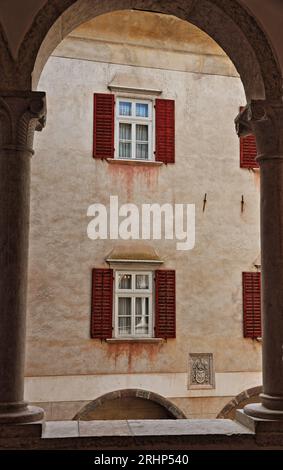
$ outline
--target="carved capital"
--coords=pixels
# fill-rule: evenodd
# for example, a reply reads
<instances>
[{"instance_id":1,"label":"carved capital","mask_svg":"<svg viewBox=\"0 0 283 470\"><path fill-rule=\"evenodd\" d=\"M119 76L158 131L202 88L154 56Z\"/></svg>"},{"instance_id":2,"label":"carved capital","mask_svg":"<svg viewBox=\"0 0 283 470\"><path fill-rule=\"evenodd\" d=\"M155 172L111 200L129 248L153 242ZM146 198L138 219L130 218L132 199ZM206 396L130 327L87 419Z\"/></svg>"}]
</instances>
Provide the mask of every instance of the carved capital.
<instances>
[{"instance_id":1,"label":"carved capital","mask_svg":"<svg viewBox=\"0 0 283 470\"><path fill-rule=\"evenodd\" d=\"M41 92L31 92L0 92L0 151L5 150L27 152L33 155L33 139L35 130L41 131L45 125L46 115L46 106L45 93Z\"/></svg>"},{"instance_id":2,"label":"carved capital","mask_svg":"<svg viewBox=\"0 0 283 470\"><path fill-rule=\"evenodd\" d=\"M258 162L268 159L283 159L283 101L252 100L238 115L235 120L236 130L239 137L243 137L253 133L256 137L258 153Z\"/></svg>"}]
</instances>

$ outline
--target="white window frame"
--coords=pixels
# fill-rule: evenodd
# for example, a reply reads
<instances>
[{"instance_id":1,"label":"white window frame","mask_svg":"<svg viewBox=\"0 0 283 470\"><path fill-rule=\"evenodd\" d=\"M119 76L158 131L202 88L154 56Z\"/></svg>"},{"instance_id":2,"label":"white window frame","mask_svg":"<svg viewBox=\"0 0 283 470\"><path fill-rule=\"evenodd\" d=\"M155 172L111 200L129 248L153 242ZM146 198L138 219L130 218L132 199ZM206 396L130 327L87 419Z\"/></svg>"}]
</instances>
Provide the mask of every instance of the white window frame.
<instances>
[{"instance_id":1,"label":"white window frame","mask_svg":"<svg viewBox=\"0 0 283 470\"><path fill-rule=\"evenodd\" d=\"M142 338L152 338L154 329L153 314L153 271L143 271L121 270L116 270L115 273L114 298L114 330L115 338L129 338L137 339ZM148 334L136 334L134 330L135 330L135 307L136 303L132 300L138 297L149 297L149 323ZM118 323L118 299L121 297L132 297L131 306L131 333L127 335L123 335L119 334ZM122 275L127 274L132 275L132 289L119 289L118 285L119 277L122 273ZM149 289L136 289L135 286L136 275L149 275Z\"/></svg>"},{"instance_id":2,"label":"white window frame","mask_svg":"<svg viewBox=\"0 0 283 470\"><path fill-rule=\"evenodd\" d=\"M118 96L120 97L116 97L115 112L115 147L114 158L118 160L135 161L145 162L150 161L154 161L155 157L153 145L155 132L154 121L154 103L152 99L145 99L133 98ZM119 157L119 123L132 124L132 154L131 158L125 158ZM136 124L148 125L148 159L136 159ZM147 118L141 117L136 117L134 114L136 103L148 104L148 108L149 112ZM123 102L130 102L132 105L132 116L120 116L119 112L121 100Z\"/></svg>"}]
</instances>

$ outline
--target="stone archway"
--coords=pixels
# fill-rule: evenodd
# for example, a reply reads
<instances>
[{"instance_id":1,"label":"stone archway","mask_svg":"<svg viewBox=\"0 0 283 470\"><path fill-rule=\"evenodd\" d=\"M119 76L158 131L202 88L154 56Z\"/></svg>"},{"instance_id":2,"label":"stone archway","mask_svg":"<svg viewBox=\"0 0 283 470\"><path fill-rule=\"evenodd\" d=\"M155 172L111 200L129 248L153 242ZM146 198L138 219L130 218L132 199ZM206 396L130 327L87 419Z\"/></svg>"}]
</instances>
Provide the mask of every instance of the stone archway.
<instances>
[{"instance_id":1,"label":"stone archway","mask_svg":"<svg viewBox=\"0 0 283 470\"><path fill-rule=\"evenodd\" d=\"M239 135L255 134L258 146L258 159L261 169L261 185L262 193L261 218L263 317L268 318L268 322L264 322L263 363L264 392L261 396L264 407L252 407L249 412L253 416L267 417L282 416L283 404L283 375L278 377L277 371L282 369L282 341L283 319L281 314L283 302L282 236L283 217L281 208L283 204L283 125L282 80L280 67L264 32L254 18L235 0L156 0L104 0L50 0L44 5L35 18L22 43L16 56L11 52L3 30L0 28L0 52L2 63L0 74L2 123L1 127L0 200L1 226L0 246L2 250L0 265L3 280L0 286L1 319L0 364L2 386L0 392L0 422L26 422L37 421L42 414L41 410L29 409L23 399L24 377L25 324L26 306L28 245L30 160L34 130L41 130L45 121L45 93L33 92L42 69L51 52L69 32L82 23L96 16L118 10L133 9L169 14L190 22L204 31L218 43L233 62L241 78L249 105L241 113L236 123Z\"/></svg>"},{"instance_id":2,"label":"stone archway","mask_svg":"<svg viewBox=\"0 0 283 470\"><path fill-rule=\"evenodd\" d=\"M256 99L277 99L282 96L280 68L263 31L249 12L235 0L177 0L173 2L166 0L161 0L154 2L150 0L106 0L102 2L98 0L50 0L38 13L19 50L17 61L12 61L7 51L7 45L2 31L1 55L5 63L4 76L0 77L2 89L12 88L20 90L35 89L41 72L46 61L51 53L67 34L81 24L99 15L113 11L129 9L143 10L168 14L190 22L204 31L220 45L233 62L240 75L246 92L247 100Z\"/></svg>"},{"instance_id":3,"label":"stone archway","mask_svg":"<svg viewBox=\"0 0 283 470\"><path fill-rule=\"evenodd\" d=\"M220 412L217 416L217 419L230 419L235 420L236 409L241 409L248 404L255 403L259 401L259 396L262 391L262 386L257 386L259 387L254 387L249 389L242 392L229 402L225 406Z\"/></svg>"},{"instance_id":4,"label":"stone archway","mask_svg":"<svg viewBox=\"0 0 283 470\"><path fill-rule=\"evenodd\" d=\"M105 394L89 403L78 412L73 419L86 421L91 420L112 419L110 420L121 419L186 419L184 413L174 404L165 398L153 392L137 389L125 389L115 391Z\"/></svg>"}]
</instances>

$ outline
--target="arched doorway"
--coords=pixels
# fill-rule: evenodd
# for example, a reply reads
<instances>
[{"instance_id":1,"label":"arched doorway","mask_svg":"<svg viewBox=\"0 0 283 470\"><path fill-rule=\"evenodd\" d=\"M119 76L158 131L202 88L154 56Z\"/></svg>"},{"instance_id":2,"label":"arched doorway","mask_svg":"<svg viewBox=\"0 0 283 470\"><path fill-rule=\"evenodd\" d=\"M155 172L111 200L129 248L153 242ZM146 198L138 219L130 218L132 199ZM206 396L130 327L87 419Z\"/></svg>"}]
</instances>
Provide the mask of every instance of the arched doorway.
<instances>
[{"instance_id":1,"label":"arched doorway","mask_svg":"<svg viewBox=\"0 0 283 470\"><path fill-rule=\"evenodd\" d=\"M119 390L105 394L89 403L78 412L73 419L86 421L93 420L145 419L185 419L186 417L182 411L174 404L165 398L155 393L139 389L126 389Z\"/></svg>"}]
</instances>

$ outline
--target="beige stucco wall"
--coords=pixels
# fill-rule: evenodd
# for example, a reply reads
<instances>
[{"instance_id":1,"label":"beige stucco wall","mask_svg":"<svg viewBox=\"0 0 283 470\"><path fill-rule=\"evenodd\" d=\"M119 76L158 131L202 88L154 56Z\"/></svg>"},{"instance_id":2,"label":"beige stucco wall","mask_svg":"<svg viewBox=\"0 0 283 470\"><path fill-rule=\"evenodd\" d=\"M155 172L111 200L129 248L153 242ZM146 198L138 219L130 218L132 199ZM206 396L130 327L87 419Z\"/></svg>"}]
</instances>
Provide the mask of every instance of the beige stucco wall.
<instances>
[{"instance_id":1,"label":"beige stucco wall","mask_svg":"<svg viewBox=\"0 0 283 470\"><path fill-rule=\"evenodd\" d=\"M261 356L260 343L243 338L241 272L253 269L253 263L259 252L258 174L239 168L239 145L233 122L239 107L245 100L242 85L230 61L210 39L192 27L182 31L193 39L176 46L180 32L163 43L161 34L166 35L166 24L150 41L150 45L143 42L143 30L135 38L132 30L124 35L113 32L113 22L109 22L112 32L110 43L106 22L99 21L95 30L95 20L65 40L49 60L43 72L38 89L46 91L48 99L48 121L45 131L36 137L32 173L32 191L28 315L27 398L34 402L74 402L94 399L103 392L94 377L99 374L106 392L130 385L149 389L168 397L222 397L220 410L231 397L252 386L260 385ZM177 278L177 339L155 344L111 344L90 338L91 268L106 266L104 259L116 243L109 240L92 241L87 237L88 205L98 202L108 205L110 195L118 195L120 203L191 203L196 205L196 245L192 251L176 251L176 241L149 241L165 261L164 267L175 269ZM133 166L92 159L93 92L108 92L107 84L120 77L141 83L157 84L164 98L174 99L176 103L176 164L167 166ZM216 390L187 390L188 357L189 352L213 352L216 375ZM244 212L240 212L242 194L245 201ZM206 211L202 212L205 192L207 196ZM194 409L191 415L198 416L203 413ZM134 249L134 240L126 243Z\"/></svg>"}]
</instances>

